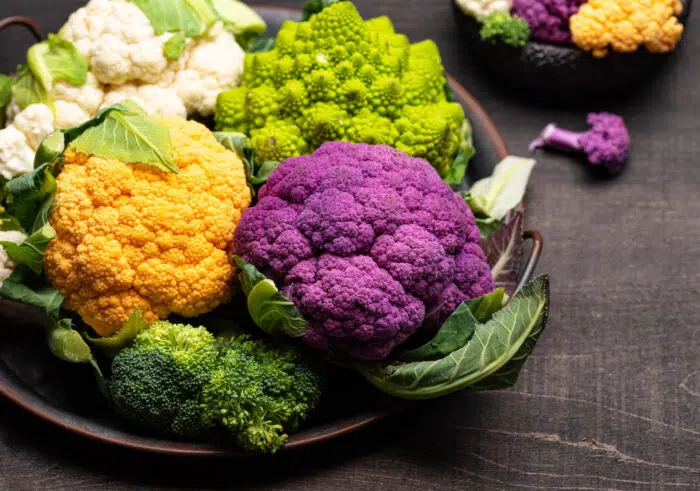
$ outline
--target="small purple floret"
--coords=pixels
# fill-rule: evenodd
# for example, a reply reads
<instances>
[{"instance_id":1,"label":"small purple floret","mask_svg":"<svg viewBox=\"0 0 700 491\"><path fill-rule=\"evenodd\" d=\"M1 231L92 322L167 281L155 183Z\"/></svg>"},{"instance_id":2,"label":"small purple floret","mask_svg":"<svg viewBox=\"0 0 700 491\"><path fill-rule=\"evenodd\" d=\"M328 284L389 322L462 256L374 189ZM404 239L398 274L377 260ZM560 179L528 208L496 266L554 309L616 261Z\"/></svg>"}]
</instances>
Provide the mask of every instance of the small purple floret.
<instances>
[{"instance_id":1,"label":"small purple floret","mask_svg":"<svg viewBox=\"0 0 700 491\"><path fill-rule=\"evenodd\" d=\"M236 230L234 251L280 285L281 292L293 302L310 324L303 338L310 345L319 349L342 351L357 359L381 360L423 325L427 328L437 328L462 301L480 296L494 290L493 280L484 254L479 245L479 231L470 208L439 176L430 164L386 146L332 142L324 144L313 155L288 159L280 164L260 191L258 204L245 213Z\"/></svg>"},{"instance_id":2,"label":"small purple floret","mask_svg":"<svg viewBox=\"0 0 700 491\"><path fill-rule=\"evenodd\" d=\"M571 44L571 33L569 27L569 18L577 12L580 6L588 0L514 0L512 13L526 21L530 27L532 39L559 44Z\"/></svg>"},{"instance_id":3,"label":"small purple floret","mask_svg":"<svg viewBox=\"0 0 700 491\"><path fill-rule=\"evenodd\" d=\"M529 148L533 152L540 148L555 148L585 153L590 164L595 165L603 165L611 175L621 171L627 158L631 142L629 133L622 117L609 113L590 113L586 119L591 128L585 132L574 132L560 128L553 124L548 125L543 131L538 138L532 141Z\"/></svg>"}]
</instances>

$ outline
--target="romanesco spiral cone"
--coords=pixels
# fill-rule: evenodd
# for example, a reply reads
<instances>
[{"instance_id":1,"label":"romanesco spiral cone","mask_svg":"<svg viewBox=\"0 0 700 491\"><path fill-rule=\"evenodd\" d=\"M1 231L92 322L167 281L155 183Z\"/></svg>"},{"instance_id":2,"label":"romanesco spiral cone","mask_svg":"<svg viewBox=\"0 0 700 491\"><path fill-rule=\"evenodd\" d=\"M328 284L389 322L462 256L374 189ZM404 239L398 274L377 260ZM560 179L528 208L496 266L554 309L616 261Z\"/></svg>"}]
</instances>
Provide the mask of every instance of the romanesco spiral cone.
<instances>
[{"instance_id":1,"label":"romanesco spiral cone","mask_svg":"<svg viewBox=\"0 0 700 491\"><path fill-rule=\"evenodd\" d=\"M275 47L272 51L247 54L243 86L223 93L218 98L215 118L217 130L246 132L250 135L257 154L281 160L301 154L310 154L326 141L373 142L391 145L413 156L427 159L450 184L459 184L465 171L464 156L473 154L464 113L460 104L446 102L444 70L437 46L429 40L411 45L406 36L396 33L390 20L385 16L363 21L352 2L342 1L328 6L305 22L285 22L278 33ZM461 155L462 165L454 166L455 159ZM296 125L299 131L292 131L289 125Z\"/></svg>"}]
</instances>

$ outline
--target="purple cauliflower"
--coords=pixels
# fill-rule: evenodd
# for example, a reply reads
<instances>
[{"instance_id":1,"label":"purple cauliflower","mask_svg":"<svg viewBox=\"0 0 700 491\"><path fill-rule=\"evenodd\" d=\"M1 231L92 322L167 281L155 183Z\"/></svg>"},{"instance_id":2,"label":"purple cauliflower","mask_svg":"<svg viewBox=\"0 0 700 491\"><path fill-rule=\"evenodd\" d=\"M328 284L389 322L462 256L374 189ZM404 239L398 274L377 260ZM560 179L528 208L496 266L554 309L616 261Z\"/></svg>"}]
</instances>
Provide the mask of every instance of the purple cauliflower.
<instances>
[{"instance_id":1,"label":"purple cauliflower","mask_svg":"<svg viewBox=\"0 0 700 491\"><path fill-rule=\"evenodd\" d=\"M595 165L603 165L611 175L621 171L627 157L631 141L629 134L622 117L609 113L589 113L586 121L591 127L587 132L574 132L562 129L553 124L549 124L542 132L539 137L531 143L529 149L533 152L542 147L551 147L585 153L590 164Z\"/></svg>"},{"instance_id":2,"label":"purple cauliflower","mask_svg":"<svg viewBox=\"0 0 700 491\"><path fill-rule=\"evenodd\" d=\"M331 142L323 145L313 155L291 158L281 163L260 190L258 204L246 212L237 227L234 242L235 252L279 285L281 293L293 302L310 325L303 337L310 346L326 350L343 351L356 359L381 360L422 326L436 329L462 301L489 293L494 287L492 276L479 242L480 235L471 210L426 161L409 156L388 146Z\"/></svg>"},{"instance_id":3,"label":"purple cauliflower","mask_svg":"<svg viewBox=\"0 0 700 491\"><path fill-rule=\"evenodd\" d=\"M513 0L513 14L525 20L530 27L532 39L559 44L570 44L572 40L569 25L569 18L577 12L580 6L588 0Z\"/></svg>"}]
</instances>

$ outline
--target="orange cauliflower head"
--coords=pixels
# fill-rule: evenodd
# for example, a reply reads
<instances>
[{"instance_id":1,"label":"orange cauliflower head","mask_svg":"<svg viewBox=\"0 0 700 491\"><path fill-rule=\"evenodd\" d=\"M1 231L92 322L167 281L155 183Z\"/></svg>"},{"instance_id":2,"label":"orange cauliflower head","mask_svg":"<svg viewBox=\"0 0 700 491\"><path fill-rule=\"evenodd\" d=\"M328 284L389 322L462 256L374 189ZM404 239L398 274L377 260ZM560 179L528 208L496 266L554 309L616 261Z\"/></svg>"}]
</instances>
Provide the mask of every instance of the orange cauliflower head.
<instances>
[{"instance_id":1,"label":"orange cauliflower head","mask_svg":"<svg viewBox=\"0 0 700 491\"><path fill-rule=\"evenodd\" d=\"M651 53L665 53L673 50L679 42L683 32L683 26L676 17L683 11L683 6L679 0L589 0L570 19L570 28L574 44L598 57L605 57L610 50L621 52L634 52L642 45Z\"/></svg>"},{"instance_id":2,"label":"orange cauliflower head","mask_svg":"<svg viewBox=\"0 0 700 491\"><path fill-rule=\"evenodd\" d=\"M160 120L168 126L179 174L165 173L151 166L135 164L78 153L70 149L65 151L63 168L57 178L57 195L49 221L58 235L48 246L45 257L45 268L50 281L65 297L63 307L77 312L99 335L108 336L118 331L135 308L139 308L147 321L151 322L173 313L185 316L195 316L213 309L230 297L235 268L228 255L236 225L252 199L246 183L244 167L237 155L221 146L210 131L201 124L175 117Z\"/></svg>"}]
</instances>

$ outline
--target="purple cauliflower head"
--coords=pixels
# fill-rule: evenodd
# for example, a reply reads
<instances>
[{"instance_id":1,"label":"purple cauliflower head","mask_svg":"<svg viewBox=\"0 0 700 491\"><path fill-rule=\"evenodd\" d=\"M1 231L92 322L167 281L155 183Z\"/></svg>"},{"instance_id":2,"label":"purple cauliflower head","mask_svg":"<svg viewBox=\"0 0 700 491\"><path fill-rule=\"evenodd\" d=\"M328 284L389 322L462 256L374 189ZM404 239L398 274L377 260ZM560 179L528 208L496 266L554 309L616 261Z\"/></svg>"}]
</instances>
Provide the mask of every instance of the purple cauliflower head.
<instances>
[{"instance_id":1,"label":"purple cauliflower head","mask_svg":"<svg viewBox=\"0 0 700 491\"><path fill-rule=\"evenodd\" d=\"M427 328L436 327L463 301L489 293L495 288L485 256L479 245L480 234L471 211L462 198L451 190L426 161L411 157L388 146L331 142L323 145L313 155L291 158L281 163L260 190L258 204L246 212L237 227L234 244L235 252L276 282L282 294L291 300L310 325L303 338L310 345L321 349L343 351L354 358L370 360L382 359L423 325Z\"/></svg>"},{"instance_id":2,"label":"purple cauliflower head","mask_svg":"<svg viewBox=\"0 0 700 491\"><path fill-rule=\"evenodd\" d=\"M569 20L587 0L513 0L513 14L525 20L530 27L532 39L559 44L570 44L572 40L569 25Z\"/></svg>"},{"instance_id":3,"label":"purple cauliflower head","mask_svg":"<svg viewBox=\"0 0 700 491\"><path fill-rule=\"evenodd\" d=\"M553 123L548 125L542 132L538 138L531 142L530 150L534 152L537 148L550 147L584 153L591 165L603 165L609 174L616 174L621 171L627 158L631 142L630 136L623 118L611 113L589 113L587 119L590 129L584 132L575 132L560 128Z\"/></svg>"}]
</instances>

